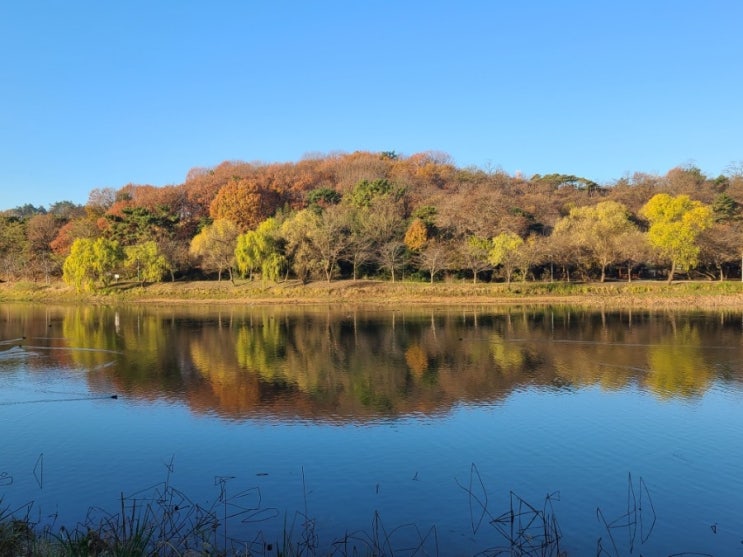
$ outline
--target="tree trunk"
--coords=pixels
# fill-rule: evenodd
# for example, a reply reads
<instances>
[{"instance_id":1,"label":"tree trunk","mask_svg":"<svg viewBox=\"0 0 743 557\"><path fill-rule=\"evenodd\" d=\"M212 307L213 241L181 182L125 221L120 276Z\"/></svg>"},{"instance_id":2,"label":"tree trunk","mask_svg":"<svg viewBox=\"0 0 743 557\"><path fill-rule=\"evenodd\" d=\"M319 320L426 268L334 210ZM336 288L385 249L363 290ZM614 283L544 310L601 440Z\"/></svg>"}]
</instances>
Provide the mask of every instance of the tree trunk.
<instances>
[{"instance_id":1,"label":"tree trunk","mask_svg":"<svg viewBox=\"0 0 743 557\"><path fill-rule=\"evenodd\" d=\"M672 284L674 276L676 267L676 262L672 260L671 269L669 270L668 279L668 284Z\"/></svg>"}]
</instances>

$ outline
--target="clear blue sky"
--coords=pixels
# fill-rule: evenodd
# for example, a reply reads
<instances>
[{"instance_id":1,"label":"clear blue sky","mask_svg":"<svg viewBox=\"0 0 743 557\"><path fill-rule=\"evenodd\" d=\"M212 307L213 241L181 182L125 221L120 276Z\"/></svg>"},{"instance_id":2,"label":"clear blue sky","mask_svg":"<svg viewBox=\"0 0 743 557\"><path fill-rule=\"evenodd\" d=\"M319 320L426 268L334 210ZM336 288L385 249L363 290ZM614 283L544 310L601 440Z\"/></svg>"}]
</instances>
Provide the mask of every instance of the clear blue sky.
<instances>
[{"instance_id":1,"label":"clear blue sky","mask_svg":"<svg viewBox=\"0 0 743 557\"><path fill-rule=\"evenodd\" d=\"M663 174L674 166L692 163L713 177L743 158L743 4L740 0L508 1L354 1L190 1L186 0L3 1L0 11L0 210L27 203L46 206L61 199L85 204L91 189L131 184L181 184L190 168L234 160L275 162L296 161L308 153L394 150L405 155L433 149L449 153L458 166L499 167L509 173L573 173L604 183L635 171Z\"/></svg>"}]
</instances>

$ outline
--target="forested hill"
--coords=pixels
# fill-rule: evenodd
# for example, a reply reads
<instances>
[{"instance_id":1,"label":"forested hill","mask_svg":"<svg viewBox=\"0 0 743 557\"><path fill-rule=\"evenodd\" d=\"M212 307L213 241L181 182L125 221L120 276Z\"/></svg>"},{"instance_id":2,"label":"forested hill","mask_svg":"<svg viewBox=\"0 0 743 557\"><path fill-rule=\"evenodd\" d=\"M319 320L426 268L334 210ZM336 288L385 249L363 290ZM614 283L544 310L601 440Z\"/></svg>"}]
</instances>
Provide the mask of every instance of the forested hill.
<instances>
[{"instance_id":1,"label":"forested hill","mask_svg":"<svg viewBox=\"0 0 743 557\"><path fill-rule=\"evenodd\" d=\"M402 157L393 152L356 152L275 164L226 162L215 167L191 169L183 184L160 187L130 184L117 189L94 189L83 207L62 200L46 209L29 205L0 212L0 280L46 280L59 277L81 289L96 289L116 280L136 280L143 283L166 279L241 276L274 281L292 277L307 281L366 276L434 280L445 275L475 280L603 280L607 277L672 278L681 272L723 278L740 274L743 237L741 222L743 199L743 168L712 179L693 166L674 168L662 176L637 173L602 186L586 177L559 174L528 177L455 166L445 154L429 152Z\"/></svg>"}]
</instances>

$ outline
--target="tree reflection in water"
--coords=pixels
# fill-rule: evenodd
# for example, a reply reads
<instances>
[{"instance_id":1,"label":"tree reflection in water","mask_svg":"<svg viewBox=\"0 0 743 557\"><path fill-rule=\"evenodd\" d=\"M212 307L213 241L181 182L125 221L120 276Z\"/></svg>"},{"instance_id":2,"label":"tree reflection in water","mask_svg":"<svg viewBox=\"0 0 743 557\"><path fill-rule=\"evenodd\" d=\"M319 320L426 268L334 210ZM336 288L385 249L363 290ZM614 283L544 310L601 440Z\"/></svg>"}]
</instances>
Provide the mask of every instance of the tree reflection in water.
<instances>
[{"instance_id":1,"label":"tree reflection in water","mask_svg":"<svg viewBox=\"0 0 743 557\"><path fill-rule=\"evenodd\" d=\"M363 420L419 413L430 414L445 413L458 404L494 403L525 387L550 389L594 386L612 390L635 386L663 398L700 396L716 381L739 381L741 354L741 316L723 313L593 312L567 308L409 308L390 310L269 307L175 308L46 307L10 306L0 327L0 338L13 338L21 329L30 343L46 349L59 366L89 369L88 380L93 391L122 393L149 400L164 399L184 402L196 413L214 413L231 419L274 415L316 420Z\"/></svg>"}]
</instances>

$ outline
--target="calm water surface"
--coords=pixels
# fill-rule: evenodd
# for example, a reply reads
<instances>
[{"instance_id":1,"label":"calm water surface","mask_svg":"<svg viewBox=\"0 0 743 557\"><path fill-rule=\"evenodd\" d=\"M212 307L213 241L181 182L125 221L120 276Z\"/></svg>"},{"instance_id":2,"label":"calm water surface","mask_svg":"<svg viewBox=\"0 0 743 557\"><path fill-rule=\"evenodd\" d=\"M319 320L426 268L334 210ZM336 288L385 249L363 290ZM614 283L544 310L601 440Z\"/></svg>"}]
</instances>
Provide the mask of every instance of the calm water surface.
<instances>
[{"instance_id":1,"label":"calm water surface","mask_svg":"<svg viewBox=\"0 0 743 557\"><path fill-rule=\"evenodd\" d=\"M527 520L561 534L559 547L570 555L668 554L690 552L729 555L743 553L743 316L739 313L589 312L573 309L418 308L389 310L306 308L170 308L54 307L3 305L0 309L0 490L2 505L53 527L70 526L119 509L121 501L151 504L166 481L189 499L182 502L213 510L222 520L215 534L219 541L241 541L256 550L261 540L276 541L286 527L297 538L312 532L321 554L346 533L359 548L385 542L394 554L471 555L509 546L510 540L537 540L540 530L525 530ZM521 525L497 520L511 509L524 512Z\"/></svg>"}]
</instances>

